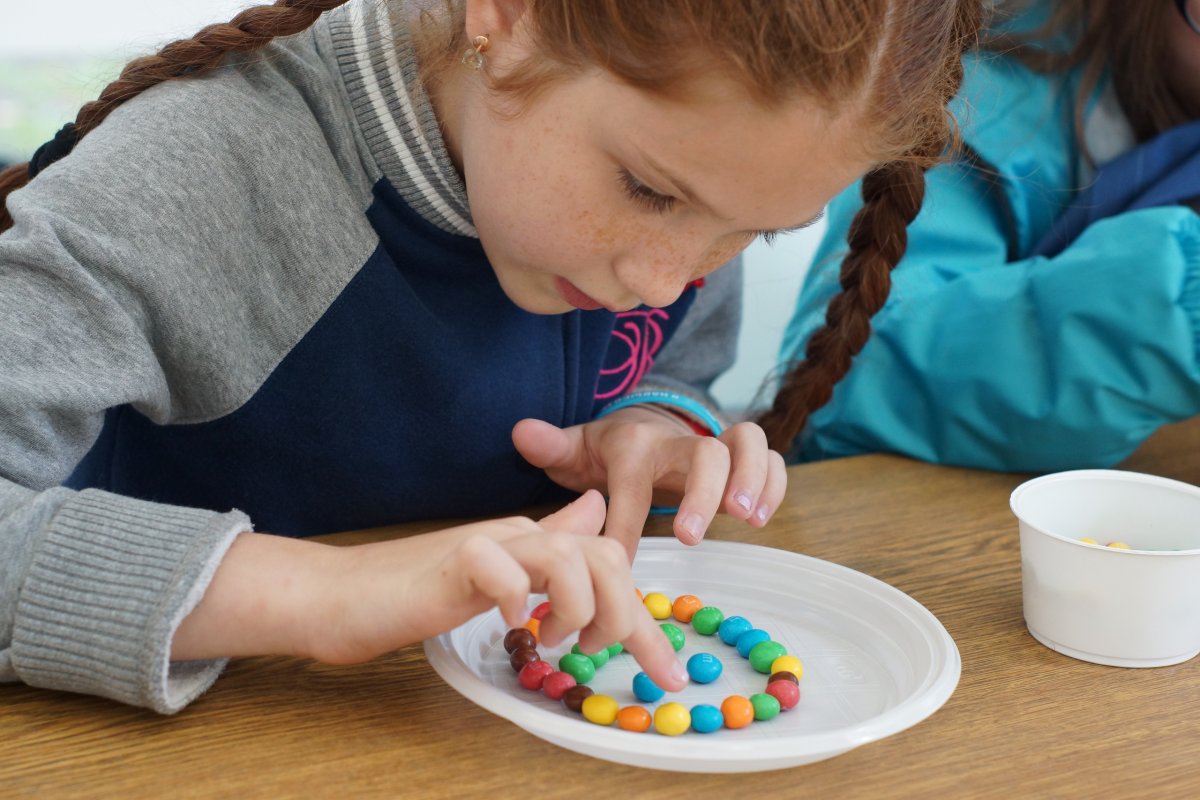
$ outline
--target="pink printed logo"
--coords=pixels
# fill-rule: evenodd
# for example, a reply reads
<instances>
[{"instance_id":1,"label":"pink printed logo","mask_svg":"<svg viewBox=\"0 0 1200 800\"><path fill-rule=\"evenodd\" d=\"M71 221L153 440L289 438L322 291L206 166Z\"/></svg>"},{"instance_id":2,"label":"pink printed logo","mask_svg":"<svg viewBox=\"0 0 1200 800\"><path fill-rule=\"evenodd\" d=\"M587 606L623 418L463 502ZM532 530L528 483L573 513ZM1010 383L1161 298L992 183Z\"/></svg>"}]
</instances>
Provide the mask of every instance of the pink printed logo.
<instances>
[{"instance_id":1,"label":"pink printed logo","mask_svg":"<svg viewBox=\"0 0 1200 800\"><path fill-rule=\"evenodd\" d=\"M600 372L596 400L605 400L622 395L636 385L653 364L654 358L661 347L664 339L662 323L669 319L667 312L659 308L631 310L617 314L612 334L613 338L605 367Z\"/></svg>"}]
</instances>

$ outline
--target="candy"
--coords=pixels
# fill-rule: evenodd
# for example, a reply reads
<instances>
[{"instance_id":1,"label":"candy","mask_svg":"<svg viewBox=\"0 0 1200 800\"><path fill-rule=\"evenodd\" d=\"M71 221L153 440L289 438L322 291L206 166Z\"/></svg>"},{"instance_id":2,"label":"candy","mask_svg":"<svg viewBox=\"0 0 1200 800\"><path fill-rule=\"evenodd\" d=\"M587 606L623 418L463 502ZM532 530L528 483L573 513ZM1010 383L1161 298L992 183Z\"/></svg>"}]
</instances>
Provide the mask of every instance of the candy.
<instances>
[{"instance_id":1,"label":"candy","mask_svg":"<svg viewBox=\"0 0 1200 800\"><path fill-rule=\"evenodd\" d=\"M772 675L782 672L792 674L797 680L803 676L803 665L799 658L792 655L783 655L773 661L770 666L770 672Z\"/></svg>"},{"instance_id":2,"label":"candy","mask_svg":"<svg viewBox=\"0 0 1200 800\"><path fill-rule=\"evenodd\" d=\"M1130 550L1132 549L1130 545L1126 543L1119 541L1114 541L1106 544L1106 548L1107 547L1115 549Z\"/></svg>"},{"instance_id":3,"label":"candy","mask_svg":"<svg viewBox=\"0 0 1200 800\"><path fill-rule=\"evenodd\" d=\"M685 637L683 631L675 625L670 623L661 623L660 627L672 645L673 649L677 652L683 649L685 642Z\"/></svg>"},{"instance_id":4,"label":"candy","mask_svg":"<svg viewBox=\"0 0 1200 800\"><path fill-rule=\"evenodd\" d=\"M610 657L615 656L621 653L624 649L622 643L615 643L608 646L607 649Z\"/></svg>"},{"instance_id":5,"label":"candy","mask_svg":"<svg viewBox=\"0 0 1200 800\"><path fill-rule=\"evenodd\" d=\"M574 644L571 649L571 653L577 655L583 655L591 660L596 670L602 667L609 661L610 655L607 648L601 650L595 653L583 653L578 644Z\"/></svg>"},{"instance_id":6,"label":"candy","mask_svg":"<svg viewBox=\"0 0 1200 800\"><path fill-rule=\"evenodd\" d=\"M1099 545L1098 541L1092 538L1088 537L1083 537L1078 540L1086 544Z\"/></svg>"},{"instance_id":7,"label":"candy","mask_svg":"<svg viewBox=\"0 0 1200 800\"><path fill-rule=\"evenodd\" d=\"M723 612L718 608L710 606L705 606L695 612L692 618L691 623L694 630L703 635L713 635L717 630L724 618Z\"/></svg>"},{"instance_id":8,"label":"candy","mask_svg":"<svg viewBox=\"0 0 1200 800\"><path fill-rule=\"evenodd\" d=\"M743 633L752 629L753 625L746 618L739 616L733 616L727 618L719 624L718 635L725 644L732 646L736 645L738 637Z\"/></svg>"},{"instance_id":9,"label":"candy","mask_svg":"<svg viewBox=\"0 0 1200 800\"><path fill-rule=\"evenodd\" d=\"M638 732L646 732L652 724L652 716L646 709L640 706L628 706L620 709L616 718L617 724L621 729Z\"/></svg>"},{"instance_id":10,"label":"candy","mask_svg":"<svg viewBox=\"0 0 1200 800\"><path fill-rule=\"evenodd\" d=\"M750 650L748 657L752 667L757 671L764 674L769 674L772 670L772 665L775 660L787 654L786 648L780 643L773 641L764 641L753 646Z\"/></svg>"},{"instance_id":11,"label":"candy","mask_svg":"<svg viewBox=\"0 0 1200 800\"><path fill-rule=\"evenodd\" d=\"M766 631L756 628L747 631L739 636L736 642L736 647L739 654L744 658L748 658L749 654L753 647L762 642L770 641L770 636Z\"/></svg>"},{"instance_id":12,"label":"candy","mask_svg":"<svg viewBox=\"0 0 1200 800\"><path fill-rule=\"evenodd\" d=\"M789 681L798 685L799 681L797 674L789 671L778 671L772 673L768 679L768 684L781 680Z\"/></svg>"},{"instance_id":13,"label":"candy","mask_svg":"<svg viewBox=\"0 0 1200 800\"><path fill-rule=\"evenodd\" d=\"M524 688L532 690L540 690L546 677L554 671L553 666L540 659L530 662L524 666L518 674L518 681Z\"/></svg>"},{"instance_id":14,"label":"candy","mask_svg":"<svg viewBox=\"0 0 1200 800\"><path fill-rule=\"evenodd\" d=\"M508 631L504 637L503 646L508 653L512 653L518 649L527 648L534 648L536 645L536 638L532 632L525 628L513 628Z\"/></svg>"},{"instance_id":15,"label":"candy","mask_svg":"<svg viewBox=\"0 0 1200 800\"><path fill-rule=\"evenodd\" d=\"M523 627L530 631L536 639L539 637L541 620L531 618L525 622Z\"/></svg>"},{"instance_id":16,"label":"candy","mask_svg":"<svg viewBox=\"0 0 1200 800\"><path fill-rule=\"evenodd\" d=\"M564 694L569 690L577 685L576 679L568 673L560 671L554 671L547 675L542 684L542 691L549 699L556 700L561 700Z\"/></svg>"},{"instance_id":17,"label":"candy","mask_svg":"<svg viewBox=\"0 0 1200 800\"><path fill-rule=\"evenodd\" d=\"M588 656L569 652L561 657L558 664L558 669L572 675L579 684L587 683L595 676L596 668L594 663Z\"/></svg>"},{"instance_id":18,"label":"candy","mask_svg":"<svg viewBox=\"0 0 1200 800\"><path fill-rule=\"evenodd\" d=\"M720 707L725 727L732 729L738 729L748 725L755 719L755 711L751 701L739 695L732 695L725 698Z\"/></svg>"},{"instance_id":19,"label":"candy","mask_svg":"<svg viewBox=\"0 0 1200 800\"><path fill-rule=\"evenodd\" d=\"M654 713L654 727L661 734L671 736L679 735L687 731L691 724L691 715L687 708L676 701L659 706Z\"/></svg>"},{"instance_id":20,"label":"candy","mask_svg":"<svg viewBox=\"0 0 1200 800\"><path fill-rule=\"evenodd\" d=\"M777 698L767 693L756 693L750 697L750 702L753 707L753 714L755 720L763 721L772 719L780 713L781 705Z\"/></svg>"},{"instance_id":21,"label":"candy","mask_svg":"<svg viewBox=\"0 0 1200 800\"><path fill-rule=\"evenodd\" d=\"M530 617L539 621L545 618L551 612L551 604L547 601L539 604L530 612Z\"/></svg>"},{"instance_id":22,"label":"candy","mask_svg":"<svg viewBox=\"0 0 1200 800\"><path fill-rule=\"evenodd\" d=\"M685 623L689 623L692 619L695 613L704 606L701 602L695 595L682 595L677 597L672 605L672 614L676 620Z\"/></svg>"},{"instance_id":23,"label":"candy","mask_svg":"<svg viewBox=\"0 0 1200 800\"><path fill-rule=\"evenodd\" d=\"M721 675L723 668L722 662L714 655L707 653L696 653L687 660L687 671L692 681L701 684L711 683Z\"/></svg>"},{"instance_id":24,"label":"candy","mask_svg":"<svg viewBox=\"0 0 1200 800\"><path fill-rule=\"evenodd\" d=\"M721 711L717 707L707 704L697 704L691 708L691 728L699 733L710 733L722 727L723 723L723 717Z\"/></svg>"},{"instance_id":25,"label":"candy","mask_svg":"<svg viewBox=\"0 0 1200 800\"><path fill-rule=\"evenodd\" d=\"M770 695L778 701L781 710L787 710L792 708L798 703L800 696L800 691L798 685L786 680L776 680L778 681L769 682L766 688L766 694Z\"/></svg>"},{"instance_id":26,"label":"candy","mask_svg":"<svg viewBox=\"0 0 1200 800\"><path fill-rule=\"evenodd\" d=\"M636 697L643 702L656 702L664 696L665 691L659 687L647 676L645 672L639 672L634 678L632 682L632 689Z\"/></svg>"},{"instance_id":27,"label":"candy","mask_svg":"<svg viewBox=\"0 0 1200 800\"><path fill-rule=\"evenodd\" d=\"M562 701L565 707L574 712L580 712L584 701L595 693L589 686L577 685L567 690L562 697Z\"/></svg>"},{"instance_id":28,"label":"candy","mask_svg":"<svg viewBox=\"0 0 1200 800\"><path fill-rule=\"evenodd\" d=\"M510 665L514 671L519 673L528 663L541 659L536 650L531 648L522 648L514 651L510 657Z\"/></svg>"},{"instance_id":29,"label":"candy","mask_svg":"<svg viewBox=\"0 0 1200 800\"><path fill-rule=\"evenodd\" d=\"M645 595L643 599L643 604L655 619L659 620L668 619L671 615L671 602L667 596L661 593L656 592L652 592Z\"/></svg>"},{"instance_id":30,"label":"candy","mask_svg":"<svg viewBox=\"0 0 1200 800\"><path fill-rule=\"evenodd\" d=\"M581 710L585 719L598 725L607 726L612 724L616 719L619 709L619 705L615 699L607 695L593 694L582 701Z\"/></svg>"}]
</instances>

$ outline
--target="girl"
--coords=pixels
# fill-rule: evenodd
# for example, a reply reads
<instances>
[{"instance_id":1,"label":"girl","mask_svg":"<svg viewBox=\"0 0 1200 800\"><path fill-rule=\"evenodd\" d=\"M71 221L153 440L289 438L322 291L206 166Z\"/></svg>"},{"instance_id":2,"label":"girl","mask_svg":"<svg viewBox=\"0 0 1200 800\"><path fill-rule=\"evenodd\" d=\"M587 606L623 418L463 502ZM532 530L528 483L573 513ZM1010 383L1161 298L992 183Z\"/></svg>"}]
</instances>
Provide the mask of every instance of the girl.
<instances>
[{"instance_id":1,"label":"girl","mask_svg":"<svg viewBox=\"0 0 1200 800\"><path fill-rule=\"evenodd\" d=\"M932 172L927 207L910 229L908 254L899 267L892 298L873 322L876 333L827 407L814 415L796 445L796 457L807 459L883 450L946 463L1001 470L1039 471L1108 466L1123 460L1159 426L1200 413L1200 217L1200 1L1158 0L1141 3L1064 1L1035 4L1009 19L988 50L972 57L959 106L967 116L964 157ZM817 346L820 314L835 287L832 266L859 202L846 194L831 205L829 229L801 295L782 349L785 361ZM804 421L789 410L806 403L791 380L764 421L775 447L787 449Z\"/></svg>"},{"instance_id":2,"label":"girl","mask_svg":"<svg viewBox=\"0 0 1200 800\"><path fill-rule=\"evenodd\" d=\"M493 605L519 624L529 591L548 591L554 610L540 630L550 646L577 629L585 650L621 640L661 686L678 690L687 677L633 591L628 556L654 494L678 500L675 535L695 544L718 508L761 527L784 495L783 463L752 424L701 437L672 408L718 423L683 393L629 389L695 299L693 285L761 234L801 224L864 171L875 188L861 246L879 255L920 199L911 182L944 149L962 49L973 33L977 8L972 2L793 2L478 0L423 10L398 2L286 0L247 12L131 65L23 170L8 172L7 209L13 227L0 237L0 369L3 579L0 583L0 679L105 695L173 712L206 689L227 656L287 652L339 663L359 661L449 629ZM584 495L546 520L495 519L396 542L344 549L250 532L250 515L261 529L297 535L425 517L492 514L544 498L547 479Z\"/></svg>"}]
</instances>

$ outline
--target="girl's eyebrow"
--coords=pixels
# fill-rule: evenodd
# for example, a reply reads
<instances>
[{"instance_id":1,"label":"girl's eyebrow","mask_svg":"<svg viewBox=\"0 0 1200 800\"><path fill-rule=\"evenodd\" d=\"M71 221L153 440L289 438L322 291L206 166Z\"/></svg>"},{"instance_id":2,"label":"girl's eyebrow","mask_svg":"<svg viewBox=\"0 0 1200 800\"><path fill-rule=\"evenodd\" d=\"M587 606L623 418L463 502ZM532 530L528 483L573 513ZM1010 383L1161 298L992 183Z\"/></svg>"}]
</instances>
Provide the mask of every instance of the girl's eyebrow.
<instances>
[{"instance_id":1,"label":"girl's eyebrow","mask_svg":"<svg viewBox=\"0 0 1200 800\"><path fill-rule=\"evenodd\" d=\"M693 206L726 223L735 221L723 216L696 194L694 190L684 181L675 177L641 149L637 147L636 151L644 163L654 171L663 180L668 183ZM765 232L773 235L791 233L813 225L824 217L824 209L814 216L793 226L773 230Z\"/></svg>"}]
</instances>

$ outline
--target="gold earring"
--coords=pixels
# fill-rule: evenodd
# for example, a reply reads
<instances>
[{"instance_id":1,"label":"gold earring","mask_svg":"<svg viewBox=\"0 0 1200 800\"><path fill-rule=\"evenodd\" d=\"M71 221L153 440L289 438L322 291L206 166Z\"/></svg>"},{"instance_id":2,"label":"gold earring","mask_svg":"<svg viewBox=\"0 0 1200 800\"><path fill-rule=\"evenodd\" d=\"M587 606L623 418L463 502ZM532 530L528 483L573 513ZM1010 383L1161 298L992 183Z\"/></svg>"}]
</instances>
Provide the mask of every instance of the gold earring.
<instances>
[{"instance_id":1,"label":"gold earring","mask_svg":"<svg viewBox=\"0 0 1200 800\"><path fill-rule=\"evenodd\" d=\"M460 62L474 70L481 70L486 62L483 54L487 51L490 45L490 41L488 35L476 35L472 41L472 45L465 50Z\"/></svg>"}]
</instances>

